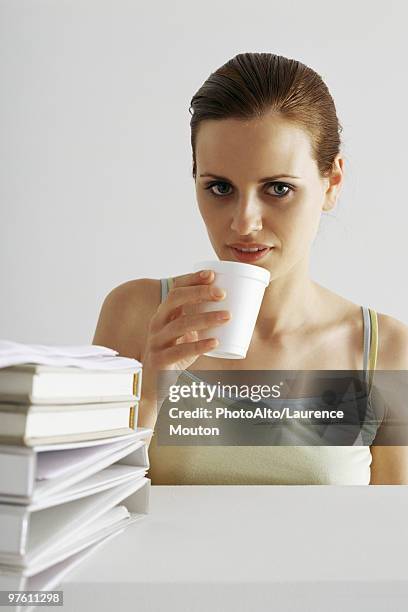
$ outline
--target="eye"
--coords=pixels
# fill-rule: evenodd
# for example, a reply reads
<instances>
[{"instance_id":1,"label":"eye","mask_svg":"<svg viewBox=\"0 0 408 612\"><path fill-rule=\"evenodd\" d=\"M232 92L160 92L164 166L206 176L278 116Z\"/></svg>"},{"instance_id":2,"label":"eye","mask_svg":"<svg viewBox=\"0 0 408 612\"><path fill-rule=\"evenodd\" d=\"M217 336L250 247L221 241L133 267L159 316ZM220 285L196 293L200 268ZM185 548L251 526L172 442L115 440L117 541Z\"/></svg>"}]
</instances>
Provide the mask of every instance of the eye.
<instances>
[{"instance_id":1,"label":"eye","mask_svg":"<svg viewBox=\"0 0 408 612\"><path fill-rule=\"evenodd\" d=\"M293 191L293 188L289 185L285 183L281 182L274 182L268 184L274 187L275 194L278 198L282 198L288 195L290 191Z\"/></svg>"},{"instance_id":2,"label":"eye","mask_svg":"<svg viewBox=\"0 0 408 612\"><path fill-rule=\"evenodd\" d=\"M208 184L205 188L206 190L210 190L211 193L216 196L221 196L229 195L229 193L215 193L212 189L212 187L217 187L220 185L224 186L228 186L228 183L224 182L219 181L215 182L212 182Z\"/></svg>"}]
</instances>

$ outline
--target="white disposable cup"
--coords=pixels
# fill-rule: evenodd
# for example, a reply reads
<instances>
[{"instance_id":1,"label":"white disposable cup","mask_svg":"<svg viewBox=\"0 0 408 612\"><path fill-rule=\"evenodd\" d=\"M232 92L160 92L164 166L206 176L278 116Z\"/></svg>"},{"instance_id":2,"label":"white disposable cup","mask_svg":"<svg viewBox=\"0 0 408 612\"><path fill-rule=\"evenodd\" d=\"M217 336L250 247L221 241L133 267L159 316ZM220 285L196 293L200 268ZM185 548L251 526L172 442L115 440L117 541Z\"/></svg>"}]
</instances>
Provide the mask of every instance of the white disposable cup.
<instances>
[{"instance_id":1,"label":"white disposable cup","mask_svg":"<svg viewBox=\"0 0 408 612\"><path fill-rule=\"evenodd\" d=\"M204 354L208 356L229 359L242 359L246 357L257 319L265 290L270 281L270 272L264 268L246 263L218 260L196 262L192 270L212 269L215 274L215 278L211 285L225 290L227 296L222 300L218 300L211 302L201 302L197 304L197 312L205 312L223 310L229 310L232 316L229 321L218 326L198 331L198 340L215 337L219 340L219 346Z\"/></svg>"}]
</instances>

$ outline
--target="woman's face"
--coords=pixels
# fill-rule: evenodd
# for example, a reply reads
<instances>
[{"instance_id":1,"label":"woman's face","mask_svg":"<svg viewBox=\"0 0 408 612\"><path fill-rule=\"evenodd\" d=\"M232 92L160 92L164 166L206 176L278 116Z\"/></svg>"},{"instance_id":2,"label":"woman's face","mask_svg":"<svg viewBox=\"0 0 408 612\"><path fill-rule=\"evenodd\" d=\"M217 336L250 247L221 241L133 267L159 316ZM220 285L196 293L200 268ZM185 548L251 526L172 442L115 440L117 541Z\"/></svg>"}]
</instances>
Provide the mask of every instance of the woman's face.
<instances>
[{"instance_id":1,"label":"woman's face","mask_svg":"<svg viewBox=\"0 0 408 612\"><path fill-rule=\"evenodd\" d=\"M318 228L322 210L329 210L335 203L336 192L341 181L342 160L336 160L338 171L333 179L321 178L316 162L312 156L311 141L308 133L301 128L276 116L266 116L260 119L244 120L232 119L203 121L199 128L196 145L196 191L199 208L215 252L220 260L239 261L229 244L239 242L253 242L275 247L253 264L267 268L271 273L271 279L281 276L307 257Z\"/></svg>"}]
</instances>

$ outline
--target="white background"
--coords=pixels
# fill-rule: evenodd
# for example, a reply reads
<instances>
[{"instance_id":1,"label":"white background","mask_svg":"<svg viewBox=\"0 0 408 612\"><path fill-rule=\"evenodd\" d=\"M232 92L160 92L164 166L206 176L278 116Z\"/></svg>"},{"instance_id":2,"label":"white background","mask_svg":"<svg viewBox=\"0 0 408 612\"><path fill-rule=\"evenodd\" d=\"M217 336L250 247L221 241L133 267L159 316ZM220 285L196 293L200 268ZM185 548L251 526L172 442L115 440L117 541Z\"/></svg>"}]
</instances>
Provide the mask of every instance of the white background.
<instances>
[{"instance_id":1,"label":"white background","mask_svg":"<svg viewBox=\"0 0 408 612\"><path fill-rule=\"evenodd\" d=\"M346 167L346 183L336 210L323 217L313 252L310 272L315 280L351 300L408 322L408 293L406 289L406 269L408 260L406 176L407 154L406 2L257 1L155 2L83 0L0 0L0 281L0 337L25 342L50 343L91 343L102 300L113 287L132 278L159 278L191 271L194 260L215 257L199 213L191 174L190 117L188 110L191 98L210 73L240 52L273 52L303 61L322 75L334 97L342 126Z\"/></svg>"}]
</instances>

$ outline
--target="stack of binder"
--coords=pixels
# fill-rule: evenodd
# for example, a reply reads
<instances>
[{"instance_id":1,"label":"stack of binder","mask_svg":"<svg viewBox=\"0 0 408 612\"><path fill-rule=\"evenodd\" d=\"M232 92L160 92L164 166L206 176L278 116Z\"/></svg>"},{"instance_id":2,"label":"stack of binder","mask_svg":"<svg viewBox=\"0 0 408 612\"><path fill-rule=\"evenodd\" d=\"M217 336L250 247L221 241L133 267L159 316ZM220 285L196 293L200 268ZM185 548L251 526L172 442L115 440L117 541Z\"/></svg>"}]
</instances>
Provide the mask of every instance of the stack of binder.
<instances>
[{"instance_id":1,"label":"stack of binder","mask_svg":"<svg viewBox=\"0 0 408 612\"><path fill-rule=\"evenodd\" d=\"M0 590L48 590L54 588L67 572L109 539L148 513L150 481L146 476L149 466L146 442L152 433L151 429L137 427L138 404L140 399L142 364L136 360L120 357L116 352L104 347L56 347L40 345L24 345L0 340Z\"/></svg>"}]
</instances>

